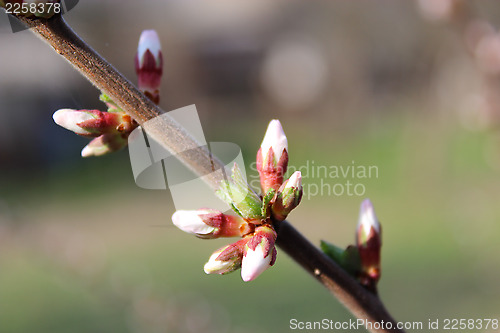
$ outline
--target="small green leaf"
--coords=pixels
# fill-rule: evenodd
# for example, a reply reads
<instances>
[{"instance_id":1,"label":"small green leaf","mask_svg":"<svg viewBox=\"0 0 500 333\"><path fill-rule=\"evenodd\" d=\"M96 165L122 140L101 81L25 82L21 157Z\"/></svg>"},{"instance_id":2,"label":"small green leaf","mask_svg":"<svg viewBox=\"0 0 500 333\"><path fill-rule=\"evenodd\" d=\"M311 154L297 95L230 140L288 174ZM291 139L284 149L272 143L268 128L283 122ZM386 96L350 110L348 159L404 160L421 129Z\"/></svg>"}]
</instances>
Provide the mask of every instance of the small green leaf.
<instances>
[{"instance_id":1,"label":"small green leaf","mask_svg":"<svg viewBox=\"0 0 500 333\"><path fill-rule=\"evenodd\" d=\"M335 245L322 240L321 239L320 247L323 252L338 264L352 276L357 277L357 275L361 269L361 264L358 248L350 244L345 250Z\"/></svg>"},{"instance_id":2,"label":"small green leaf","mask_svg":"<svg viewBox=\"0 0 500 333\"><path fill-rule=\"evenodd\" d=\"M101 93L99 97L100 101L104 102L108 107L108 112L123 112L123 111L110 97L105 94L101 92Z\"/></svg>"},{"instance_id":3,"label":"small green leaf","mask_svg":"<svg viewBox=\"0 0 500 333\"><path fill-rule=\"evenodd\" d=\"M262 216L265 218L269 217L270 213L270 206L271 202L274 198L276 193L276 191L274 188L270 188L267 192L263 198L262 203Z\"/></svg>"},{"instance_id":4,"label":"small green leaf","mask_svg":"<svg viewBox=\"0 0 500 333\"><path fill-rule=\"evenodd\" d=\"M239 168L235 162L232 172L231 180L222 182L220 188L216 193L221 199L229 204L237 214L244 218L253 219L262 219L262 201L258 195L250 188L244 179Z\"/></svg>"},{"instance_id":5,"label":"small green leaf","mask_svg":"<svg viewBox=\"0 0 500 333\"><path fill-rule=\"evenodd\" d=\"M352 245L349 245L344 252L342 258L342 267L353 276L356 277L361 270L361 262L359 252L356 246Z\"/></svg>"},{"instance_id":6,"label":"small green leaf","mask_svg":"<svg viewBox=\"0 0 500 333\"><path fill-rule=\"evenodd\" d=\"M320 247L323 252L333 260L337 263L342 266L342 259L344 251L343 249L335 245L322 240L320 242Z\"/></svg>"}]
</instances>

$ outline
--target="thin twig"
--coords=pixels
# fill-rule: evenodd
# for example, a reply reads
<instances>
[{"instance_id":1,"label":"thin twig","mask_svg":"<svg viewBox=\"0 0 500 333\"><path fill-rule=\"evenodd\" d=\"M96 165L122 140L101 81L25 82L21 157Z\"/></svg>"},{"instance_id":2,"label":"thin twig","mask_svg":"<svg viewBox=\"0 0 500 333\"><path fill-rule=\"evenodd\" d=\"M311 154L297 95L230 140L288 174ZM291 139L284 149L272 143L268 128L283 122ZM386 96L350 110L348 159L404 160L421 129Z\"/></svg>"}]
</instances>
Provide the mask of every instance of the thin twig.
<instances>
[{"instance_id":1,"label":"thin twig","mask_svg":"<svg viewBox=\"0 0 500 333\"><path fill-rule=\"evenodd\" d=\"M148 133L172 153L176 154L189 150L191 154L181 154L183 163L200 175L207 175L215 169L224 168L223 164L211 155L206 149L200 148L198 142L175 121L167 115L163 115L164 122L157 126L149 127L147 122L165 113L140 92L137 88L91 48L67 25L61 16L57 15L49 19L18 18L31 28L33 32L49 44L100 90L106 94L126 112L142 125ZM372 332L405 332L396 328L396 322L387 311L378 297L365 289L333 261L327 257L305 238L287 222L274 223L278 233L277 244L342 302L346 308L358 318L379 326L369 329ZM214 189L218 188L220 178L217 176L207 181ZM381 327L382 322L385 326Z\"/></svg>"}]
</instances>

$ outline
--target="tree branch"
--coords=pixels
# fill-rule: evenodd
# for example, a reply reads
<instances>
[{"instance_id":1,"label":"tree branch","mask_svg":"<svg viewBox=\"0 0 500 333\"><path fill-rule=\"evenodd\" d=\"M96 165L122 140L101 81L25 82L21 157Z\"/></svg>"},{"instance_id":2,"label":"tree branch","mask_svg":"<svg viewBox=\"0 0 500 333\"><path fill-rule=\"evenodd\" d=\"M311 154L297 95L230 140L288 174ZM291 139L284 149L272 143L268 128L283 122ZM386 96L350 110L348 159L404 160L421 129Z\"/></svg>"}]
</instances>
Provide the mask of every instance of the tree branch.
<instances>
[{"instance_id":1,"label":"tree branch","mask_svg":"<svg viewBox=\"0 0 500 333\"><path fill-rule=\"evenodd\" d=\"M131 116L154 138L172 153L180 157L183 163L199 175L213 174L214 170L223 169L224 165L205 148L200 148L198 142L174 120L166 115L162 115L163 122L154 126L149 126L148 121L165 113L146 97L129 81L74 33L59 14L49 19L43 19L19 17L21 21L29 26L32 31L51 46L83 75L100 90L107 95L120 107ZM277 244L310 274L313 276L343 303L345 307L357 317L370 323L385 324L385 328L370 328L370 332L405 332L400 329L396 329L396 323L387 311L378 297L365 289L352 277L313 245L286 221L275 222L275 226L278 233ZM209 185L217 189L222 178L218 175L205 179ZM392 324L392 329L387 329L388 323ZM187 149L189 154L184 153Z\"/></svg>"}]
</instances>

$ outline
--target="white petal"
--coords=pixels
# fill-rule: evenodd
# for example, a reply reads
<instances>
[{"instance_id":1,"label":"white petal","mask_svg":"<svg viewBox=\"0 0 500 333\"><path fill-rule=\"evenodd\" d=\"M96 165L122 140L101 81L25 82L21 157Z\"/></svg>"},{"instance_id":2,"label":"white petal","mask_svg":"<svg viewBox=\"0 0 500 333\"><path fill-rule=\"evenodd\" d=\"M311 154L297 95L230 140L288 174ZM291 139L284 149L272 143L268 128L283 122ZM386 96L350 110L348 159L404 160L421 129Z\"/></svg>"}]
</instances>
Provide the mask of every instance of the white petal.
<instances>
[{"instance_id":1,"label":"white petal","mask_svg":"<svg viewBox=\"0 0 500 333\"><path fill-rule=\"evenodd\" d=\"M288 145L286 136L281 125L280 121L275 119L270 122L267 129L265 136L261 145L261 151L262 155L265 159L270 148L272 148L274 154L277 162L281 156L284 148L288 150Z\"/></svg>"},{"instance_id":2,"label":"white petal","mask_svg":"<svg viewBox=\"0 0 500 333\"><path fill-rule=\"evenodd\" d=\"M270 267L270 263L272 259L272 250L264 259L265 251L262 243L256 246L255 250L248 249L248 250L242 261L241 276L243 281L247 282L253 280L268 268Z\"/></svg>"},{"instance_id":3,"label":"white petal","mask_svg":"<svg viewBox=\"0 0 500 333\"><path fill-rule=\"evenodd\" d=\"M210 274L220 274L225 273L229 270L233 264L234 266L234 261L230 260L228 261L224 261L216 260L216 259L220 254L223 251L218 251L214 253L213 253L209 259L209 261L204 265L204 269L205 273Z\"/></svg>"},{"instance_id":4,"label":"white petal","mask_svg":"<svg viewBox=\"0 0 500 333\"><path fill-rule=\"evenodd\" d=\"M369 199L365 199L361 204L360 213L358 224L358 229L360 225L361 225L365 234L368 235L372 226L375 229L377 233L380 233L380 224L375 213L372 203Z\"/></svg>"},{"instance_id":5,"label":"white petal","mask_svg":"<svg viewBox=\"0 0 500 333\"><path fill-rule=\"evenodd\" d=\"M289 179L284 187L284 189L292 188L296 188L300 189L302 187L302 183L301 172L299 171L295 171Z\"/></svg>"},{"instance_id":6,"label":"white petal","mask_svg":"<svg viewBox=\"0 0 500 333\"><path fill-rule=\"evenodd\" d=\"M198 211L178 210L173 214L172 219L173 223L180 229L186 232L197 235L205 235L213 233L217 229L204 223L204 220L199 216L205 212L201 211Z\"/></svg>"},{"instance_id":7,"label":"white petal","mask_svg":"<svg viewBox=\"0 0 500 333\"><path fill-rule=\"evenodd\" d=\"M158 65L159 60L158 58L161 51L161 46L160 41L158 35L155 30L144 30L141 34L139 41L138 48L137 52L140 66L142 67L143 63L143 57L148 48L155 58Z\"/></svg>"},{"instance_id":8,"label":"white petal","mask_svg":"<svg viewBox=\"0 0 500 333\"><path fill-rule=\"evenodd\" d=\"M79 126L77 124L88 120L95 119L94 115L88 112L79 111L71 109L60 109L53 114L53 118L55 123L65 128L78 134L84 135L90 133Z\"/></svg>"},{"instance_id":9,"label":"white petal","mask_svg":"<svg viewBox=\"0 0 500 333\"><path fill-rule=\"evenodd\" d=\"M87 146L84 147L81 152L81 156L84 157L96 156L96 153L94 148L87 145Z\"/></svg>"}]
</instances>

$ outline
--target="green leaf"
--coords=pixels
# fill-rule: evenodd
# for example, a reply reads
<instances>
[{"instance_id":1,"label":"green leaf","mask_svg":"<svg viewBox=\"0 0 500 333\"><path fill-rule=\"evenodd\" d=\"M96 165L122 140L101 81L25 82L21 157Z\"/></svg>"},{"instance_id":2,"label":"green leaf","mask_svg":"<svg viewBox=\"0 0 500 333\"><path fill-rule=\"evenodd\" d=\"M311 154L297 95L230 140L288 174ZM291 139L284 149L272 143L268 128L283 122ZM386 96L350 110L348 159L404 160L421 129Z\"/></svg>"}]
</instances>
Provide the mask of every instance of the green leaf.
<instances>
[{"instance_id":1,"label":"green leaf","mask_svg":"<svg viewBox=\"0 0 500 333\"><path fill-rule=\"evenodd\" d=\"M338 264L351 275L356 278L361 269L361 263L360 259L359 252L356 246L349 245L345 250L335 245L322 240L321 239L320 247L323 252Z\"/></svg>"},{"instance_id":2,"label":"green leaf","mask_svg":"<svg viewBox=\"0 0 500 333\"><path fill-rule=\"evenodd\" d=\"M262 216L265 218L269 217L270 213L270 206L271 202L274 198L276 193L276 191L274 188L270 188L267 192L263 198L262 203Z\"/></svg>"},{"instance_id":3,"label":"green leaf","mask_svg":"<svg viewBox=\"0 0 500 333\"><path fill-rule=\"evenodd\" d=\"M244 218L253 219L262 219L262 201L258 195L250 188L244 179L239 168L235 162L232 171L231 180L222 182L220 189L216 193L221 199L229 204L237 214Z\"/></svg>"},{"instance_id":4,"label":"green leaf","mask_svg":"<svg viewBox=\"0 0 500 333\"><path fill-rule=\"evenodd\" d=\"M108 107L108 112L123 112L123 111L110 97L105 94L101 92L100 96L99 97L100 101L104 102Z\"/></svg>"},{"instance_id":5,"label":"green leaf","mask_svg":"<svg viewBox=\"0 0 500 333\"><path fill-rule=\"evenodd\" d=\"M322 240L320 242L320 247L323 252L333 260L337 263L342 266L342 259L344 251L343 249L335 245Z\"/></svg>"},{"instance_id":6,"label":"green leaf","mask_svg":"<svg viewBox=\"0 0 500 333\"><path fill-rule=\"evenodd\" d=\"M356 277L361 270L361 261L358 249L357 247L353 245L349 245L344 252L342 258L342 267L353 276Z\"/></svg>"}]
</instances>

